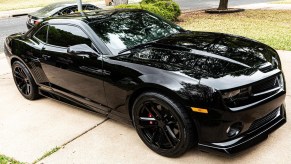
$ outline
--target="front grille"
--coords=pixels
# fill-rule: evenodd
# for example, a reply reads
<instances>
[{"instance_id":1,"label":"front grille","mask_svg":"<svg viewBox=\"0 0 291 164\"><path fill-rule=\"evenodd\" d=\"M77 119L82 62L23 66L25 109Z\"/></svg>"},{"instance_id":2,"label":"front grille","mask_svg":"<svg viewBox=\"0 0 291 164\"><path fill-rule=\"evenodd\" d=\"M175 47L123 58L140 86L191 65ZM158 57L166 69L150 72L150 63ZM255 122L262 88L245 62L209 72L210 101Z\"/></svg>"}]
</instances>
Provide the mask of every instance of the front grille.
<instances>
[{"instance_id":1,"label":"front grille","mask_svg":"<svg viewBox=\"0 0 291 164\"><path fill-rule=\"evenodd\" d=\"M262 126L267 123L274 119L277 115L279 110L281 109L279 108L277 108L277 109L268 114L264 117L256 120L252 123L249 129L249 131L250 131Z\"/></svg>"},{"instance_id":2,"label":"front grille","mask_svg":"<svg viewBox=\"0 0 291 164\"><path fill-rule=\"evenodd\" d=\"M263 80L253 85L248 86L240 89L240 93L234 96L229 98L225 98L224 101L228 107L233 108L244 106L261 100L271 96L277 93L282 86L281 82L282 83L281 75L278 76L274 76Z\"/></svg>"},{"instance_id":3,"label":"front grille","mask_svg":"<svg viewBox=\"0 0 291 164\"><path fill-rule=\"evenodd\" d=\"M279 81L277 76L275 77L273 77L269 79L263 81L257 84L252 86L252 93L254 93L254 94L263 92L276 88L280 86Z\"/></svg>"},{"instance_id":4,"label":"front grille","mask_svg":"<svg viewBox=\"0 0 291 164\"><path fill-rule=\"evenodd\" d=\"M270 65L265 67L260 68L260 71L265 72L263 73L269 72L275 69L273 66L274 65Z\"/></svg>"}]
</instances>

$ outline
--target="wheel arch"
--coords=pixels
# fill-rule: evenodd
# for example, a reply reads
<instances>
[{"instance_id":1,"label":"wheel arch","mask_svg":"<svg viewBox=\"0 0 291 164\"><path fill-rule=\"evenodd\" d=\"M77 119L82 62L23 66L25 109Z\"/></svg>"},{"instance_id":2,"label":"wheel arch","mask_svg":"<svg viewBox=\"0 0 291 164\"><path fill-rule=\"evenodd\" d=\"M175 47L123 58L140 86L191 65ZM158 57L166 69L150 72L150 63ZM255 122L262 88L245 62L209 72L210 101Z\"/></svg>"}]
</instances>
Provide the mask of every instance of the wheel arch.
<instances>
[{"instance_id":1,"label":"wheel arch","mask_svg":"<svg viewBox=\"0 0 291 164\"><path fill-rule=\"evenodd\" d=\"M132 119L132 112L134 103L137 98L142 94L146 92L155 92L163 94L174 100L177 100L178 102L186 102L186 100L181 97L178 93L166 87L160 85L154 84L150 84L139 88L133 91L133 92L129 97L127 101L127 105L129 113L130 119ZM186 105L183 104L185 103L182 103L182 104L186 111Z\"/></svg>"},{"instance_id":2,"label":"wheel arch","mask_svg":"<svg viewBox=\"0 0 291 164\"><path fill-rule=\"evenodd\" d=\"M199 121L193 118L191 113L192 111L189 106L191 102L192 101L190 97L187 92L184 93L173 90L168 86L163 86L159 84L155 83L148 83L146 84L141 86L133 91L128 97L126 105L128 110L129 117L131 121L133 126L134 126L132 120L132 112L134 103L137 98L142 94L146 92L155 92L163 94L166 96L168 96L170 99L178 101L178 102L184 107L185 113L186 111L190 118L191 116L191 120L195 129L197 139L199 140L200 136L200 130L199 132L200 125Z\"/></svg>"},{"instance_id":3,"label":"wheel arch","mask_svg":"<svg viewBox=\"0 0 291 164\"><path fill-rule=\"evenodd\" d=\"M36 83L38 86L37 80L36 82L36 78L34 74L31 70L31 67L24 61L19 57L17 56L12 56L10 60L10 65L12 69L12 67L13 63L17 61L21 62L27 69L32 77L33 79Z\"/></svg>"},{"instance_id":4,"label":"wheel arch","mask_svg":"<svg viewBox=\"0 0 291 164\"><path fill-rule=\"evenodd\" d=\"M16 57L12 57L10 61L10 65L12 68L13 63L17 61L19 61L25 64L21 59Z\"/></svg>"}]
</instances>

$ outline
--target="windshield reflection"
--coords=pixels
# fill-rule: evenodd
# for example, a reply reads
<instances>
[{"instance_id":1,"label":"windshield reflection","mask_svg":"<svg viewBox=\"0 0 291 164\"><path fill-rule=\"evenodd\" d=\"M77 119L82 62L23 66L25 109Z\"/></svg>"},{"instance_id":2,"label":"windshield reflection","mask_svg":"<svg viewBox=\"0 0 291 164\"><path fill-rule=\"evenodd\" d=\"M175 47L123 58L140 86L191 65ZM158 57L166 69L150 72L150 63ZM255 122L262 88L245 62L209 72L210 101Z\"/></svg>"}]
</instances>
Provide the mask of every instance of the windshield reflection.
<instances>
[{"instance_id":1,"label":"windshield reflection","mask_svg":"<svg viewBox=\"0 0 291 164\"><path fill-rule=\"evenodd\" d=\"M122 50L141 44L147 43L158 39L166 37L172 34L180 32L184 30L180 27L151 14L145 11L119 11L107 19L100 20L102 21L93 22L89 24L96 33L104 42L112 52L113 54L117 54Z\"/></svg>"}]
</instances>

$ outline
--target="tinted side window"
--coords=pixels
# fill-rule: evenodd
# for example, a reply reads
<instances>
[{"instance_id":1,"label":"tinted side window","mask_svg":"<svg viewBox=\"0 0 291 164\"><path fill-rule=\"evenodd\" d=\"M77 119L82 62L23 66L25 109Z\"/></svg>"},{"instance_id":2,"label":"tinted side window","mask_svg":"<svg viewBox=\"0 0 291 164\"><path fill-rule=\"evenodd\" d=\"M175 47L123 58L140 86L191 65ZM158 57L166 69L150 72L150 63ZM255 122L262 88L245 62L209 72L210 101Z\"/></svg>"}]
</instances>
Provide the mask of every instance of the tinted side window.
<instances>
[{"instance_id":1,"label":"tinted side window","mask_svg":"<svg viewBox=\"0 0 291 164\"><path fill-rule=\"evenodd\" d=\"M40 40L46 43L47 39L46 36L47 38L47 27L49 26L45 26L41 28L34 36Z\"/></svg>"},{"instance_id":2,"label":"tinted side window","mask_svg":"<svg viewBox=\"0 0 291 164\"><path fill-rule=\"evenodd\" d=\"M98 7L91 5L84 5L83 8L83 10L95 10L100 9Z\"/></svg>"},{"instance_id":3,"label":"tinted side window","mask_svg":"<svg viewBox=\"0 0 291 164\"><path fill-rule=\"evenodd\" d=\"M65 15L75 13L77 10L78 12L77 6L74 6L66 8L61 11L61 14L58 15Z\"/></svg>"},{"instance_id":4,"label":"tinted side window","mask_svg":"<svg viewBox=\"0 0 291 164\"><path fill-rule=\"evenodd\" d=\"M79 28L74 26L64 25L50 25L48 33L48 42L49 44L58 46L67 47L79 44L86 44L89 46L91 46L91 41L85 33Z\"/></svg>"}]
</instances>

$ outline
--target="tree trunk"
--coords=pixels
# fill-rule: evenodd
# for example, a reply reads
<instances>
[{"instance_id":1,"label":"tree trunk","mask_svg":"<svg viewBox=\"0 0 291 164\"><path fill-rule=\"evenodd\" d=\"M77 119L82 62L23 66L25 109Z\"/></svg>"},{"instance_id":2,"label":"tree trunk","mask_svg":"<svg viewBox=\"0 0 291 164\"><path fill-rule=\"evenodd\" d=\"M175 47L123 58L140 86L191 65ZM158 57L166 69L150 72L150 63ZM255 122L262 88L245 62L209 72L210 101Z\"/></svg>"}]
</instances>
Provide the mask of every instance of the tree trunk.
<instances>
[{"instance_id":1,"label":"tree trunk","mask_svg":"<svg viewBox=\"0 0 291 164\"><path fill-rule=\"evenodd\" d=\"M128 4L128 0L113 0L115 6L122 4Z\"/></svg>"},{"instance_id":2,"label":"tree trunk","mask_svg":"<svg viewBox=\"0 0 291 164\"><path fill-rule=\"evenodd\" d=\"M218 10L227 10L228 8L228 0L220 0L220 4L219 5Z\"/></svg>"}]
</instances>

